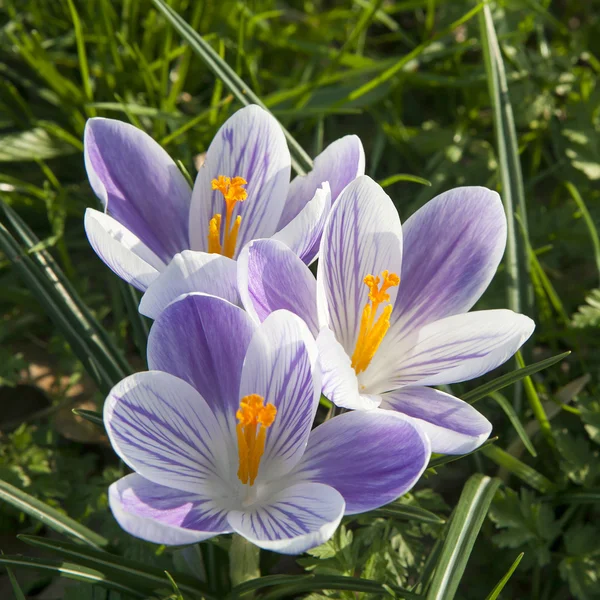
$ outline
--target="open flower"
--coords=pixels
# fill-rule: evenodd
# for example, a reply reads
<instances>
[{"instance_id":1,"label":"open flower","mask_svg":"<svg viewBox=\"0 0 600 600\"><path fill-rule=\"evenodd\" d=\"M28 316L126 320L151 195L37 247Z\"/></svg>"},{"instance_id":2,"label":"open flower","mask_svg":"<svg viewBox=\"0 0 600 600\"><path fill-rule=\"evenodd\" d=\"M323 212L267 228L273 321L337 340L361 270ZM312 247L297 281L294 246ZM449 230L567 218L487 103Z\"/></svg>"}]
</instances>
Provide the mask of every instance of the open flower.
<instances>
[{"instance_id":1,"label":"open flower","mask_svg":"<svg viewBox=\"0 0 600 600\"><path fill-rule=\"evenodd\" d=\"M323 373L323 393L338 406L353 409L388 408L417 419L430 438L433 452L465 453L479 446L489 435L492 424L469 404L431 387L473 379L504 363L530 336L535 326L530 318L505 309L468 312L490 283L502 256L506 240L506 222L501 201L496 193L481 187L460 187L437 196L409 218L402 228L392 201L372 179L364 176L353 181L340 196L329 215L323 235L316 281L306 266L283 245L270 240L255 240L240 255L238 279L242 301L252 318L260 322L273 310L285 308L303 317L317 339Z\"/></svg>"},{"instance_id":2,"label":"open flower","mask_svg":"<svg viewBox=\"0 0 600 600\"><path fill-rule=\"evenodd\" d=\"M364 512L388 503L412 487L425 468L430 455L429 442L418 426L396 412L381 410L348 413L328 421L311 431L320 395L321 385L315 340L301 319L287 311L275 311L258 327L242 309L222 299L203 294L187 294L170 304L153 324L148 341L148 361L151 371L133 375L120 382L111 392L105 404L104 420L110 440L117 453L135 472L114 483L109 490L110 507L121 526L131 534L156 543L175 545L194 543L222 533L237 532L260 547L293 555L324 542L332 535L344 514Z\"/></svg>"},{"instance_id":3,"label":"open flower","mask_svg":"<svg viewBox=\"0 0 600 600\"><path fill-rule=\"evenodd\" d=\"M332 143L316 158L313 171L290 182L290 156L282 130L275 118L259 107L252 105L238 111L224 123L211 143L192 190L176 164L160 146L141 130L117 120L97 118L88 121L84 137L85 161L91 186L105 207L105 213L88 208L85 218L86 235L98 256L120 277L147 293L139 307L143 313L154 318L167 303L185 291L208 292L236 302L238 298L235 280L235 260L241 248L252 239L273 237L283 242L308 264L315 258L324 222L332 201L351 180L364 172L364 155L360 141L356 136L347 136Z\"/></svg>"}]
</instances>

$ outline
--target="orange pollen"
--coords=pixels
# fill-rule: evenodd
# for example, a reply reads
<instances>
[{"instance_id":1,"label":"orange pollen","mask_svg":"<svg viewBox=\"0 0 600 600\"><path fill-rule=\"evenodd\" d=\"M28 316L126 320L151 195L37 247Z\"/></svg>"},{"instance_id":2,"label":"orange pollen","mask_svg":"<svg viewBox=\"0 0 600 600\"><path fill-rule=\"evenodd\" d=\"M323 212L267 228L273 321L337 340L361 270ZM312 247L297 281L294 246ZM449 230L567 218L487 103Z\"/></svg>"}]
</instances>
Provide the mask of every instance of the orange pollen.
<instances>
[{"instance_id":1,"label":"orange pollen","mask_svg":"<svg viewBox=\"0 0 600 600\"><path fill-rule=\"evenodd\" d=\"M239 460L238 477L242 483L252 486L257 476L262 456L264 452L266 436L266 431L273 423L277 414L277 410L273 404L269 403L265 405L263 397L257 394L251 394L242 398L236 416L238 422L236 430L237 434Z\"/></svg>"},{"instance_id":2,"label":"orange pollen","mask_svg":"<svg viewBox=\"0 0 600 600\"><path fill-rule=\"evenodd\" d=\"M220 254L232 258L235 252L237 237L242 217L238 215L231 224L232 217L235 206L238 202L242 202L247 199L247 192L244 187L248 183L243 177L234 177L232 178L219 175L217 179L213 179L211 182L212 189L220 191L224 197L225 205L225 224L223 238L223 243L221 243L221 220L222 218L220 213L215 214L209 223L208 242L208 252Z\"/></svg>"},{"instance_id":3,"label":"orange pollen","mask_svg":"<svg viewBox=\"0 0 600 600\"><path fill-rule=\"evenodd\" d=\"M399 275L386 271L381 272L381 277L369 274L363 279L369 290L368 300L362 312L360 328L353 355L351 364L357 375L366 370L382 342L390 326L390 318L393 306L389 303L384 306L379 318L375 319L378 309L381 304L390 302L389 288L399 286L400 280Z\"/></svg>"}]
</instances>

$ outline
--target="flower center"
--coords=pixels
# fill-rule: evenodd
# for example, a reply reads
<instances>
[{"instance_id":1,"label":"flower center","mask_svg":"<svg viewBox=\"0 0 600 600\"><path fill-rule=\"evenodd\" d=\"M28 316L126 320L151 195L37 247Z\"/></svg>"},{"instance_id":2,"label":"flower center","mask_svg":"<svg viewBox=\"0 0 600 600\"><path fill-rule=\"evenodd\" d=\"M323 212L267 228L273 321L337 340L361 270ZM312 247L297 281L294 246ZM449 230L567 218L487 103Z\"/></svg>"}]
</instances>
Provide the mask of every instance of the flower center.
<instances>
[{"instance_id":1,"label":"flower center","mask_svg":"<svg viewBox=\"0 0 600 600\"><path fill-rule=\"evenodd\" d=\"M239 461L238 477L243 484L253 485L258 473L261 458L264 452L266 431L274 422L277 411L274 405L270 403L264 404L264 398L256 393L242 397L236 417L239 421L236 428L238 445Z\"/></svg>"},{"instance_id":2,"label":"flower center","mask_svg":"<svg viewBox=\"0 0 600 600\"><path fill-rule=\"evenodd\" d=\"M218 178L211 181L212 189L220 191L223 195L226 207L225 216L225 225L222 245L220 239L222 215L219 213L214 215L209 223L208 242L208 253L214 253L221 254L230 258L234 255L238 233L242 217L238 215L232 225L231 221L234 208L237 203L246 200L247 196L247 192L244 188L248 181L241 177L236 177L230 178L219 174Z\"/></svg>"},{"instance_id":3,"label":"flower center","mask_svg":"<svg viewBox=\"0 0 600 600\"><path fill-rule=\"evenodd\" d=\"M362 312L360 328L351 364L357 375L366 370L384 338L390 326L390 316L393 308L391 304L387 304L376 321L375 317L379 306L390 301L390 296L387 292L388 289L399 285L400 279L398 275L385 270L381 273L381 277L369 274L363 279L369 290L369 298Z\"/></svg>"}]
</instances>

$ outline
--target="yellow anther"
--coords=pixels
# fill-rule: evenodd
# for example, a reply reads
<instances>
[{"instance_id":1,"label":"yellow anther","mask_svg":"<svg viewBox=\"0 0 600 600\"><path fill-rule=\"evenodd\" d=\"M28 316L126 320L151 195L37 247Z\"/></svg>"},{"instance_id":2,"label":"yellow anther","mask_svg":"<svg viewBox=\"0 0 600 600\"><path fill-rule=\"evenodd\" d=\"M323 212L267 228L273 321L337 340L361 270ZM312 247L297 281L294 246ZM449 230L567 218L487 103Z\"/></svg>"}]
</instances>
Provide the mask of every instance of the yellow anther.
<instances>
[{"instance_id":1,"label":"yellow anther","mask_svg":"<svg viewBox=\"0 0 600 600\"><path fill-rule=\"evenodd\" d=\"M235 177L231 178L220 175L211 181L212 190L219 190L222 194L225 202L225 224L222 245L220 241L221 214L214 215L209 224L208 245L208 252L221 254L232 259L235 252L238 233L242 217L238 215L234 221L233 226L231 223L233 212L236 204L247 199L247 192L243 186L247 185L247 181L241 177Z\"/></svg>"},{"instance_id":2,"label":"yellow anther","mask_svg":"<svg viewBox=\"0 0 600 600\"><path fill-rule=\"evenodd\" d=\"M360 328L352 358L352 366L357 374L366 370L384 338L390 326L390 317L393 308L391 304L386 305L377 320L375 319L378 308L383 303L390 301L389 288L399 286L400 280L397 274L386 271L381 272L381 277L369 274L363 279L369 290L368 300L362 312Z\"/></svg>"},{"instance_id":3,"label":"yellow anther","mask_svg":"<svg viewBox=\"0 0 600 600\"><path fill-rule=\"evenodd\" d=\"M257 476L265 445L266 431L274 422L277 410L273 404L269 403L265 405L263 397L257 394L251 394L242 398L236 416L239 422L236 429L237 435L239 460L238 477L243 484L253 485Z\"/></svg>"}]
</instances>

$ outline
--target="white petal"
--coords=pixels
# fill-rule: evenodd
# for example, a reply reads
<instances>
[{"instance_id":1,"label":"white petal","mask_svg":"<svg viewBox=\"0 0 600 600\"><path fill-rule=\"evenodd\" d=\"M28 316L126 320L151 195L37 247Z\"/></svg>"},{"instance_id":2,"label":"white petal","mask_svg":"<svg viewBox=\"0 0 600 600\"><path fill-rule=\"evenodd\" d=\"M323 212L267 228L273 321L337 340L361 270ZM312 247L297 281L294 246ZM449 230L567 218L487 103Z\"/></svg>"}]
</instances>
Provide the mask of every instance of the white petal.
<instances>
[{"instance_id":1,"label":"white petal","mask_svg":"<svg viewBox=\"0 0 600 600\"><path fill-rule=\"evenodd\" d=\"M235 261L224 256L187 250L176 255L168 266L153 283L149 286L140 303L139 312L155 320L168 304L184 293L199 292L210 294L225 299L234 304L240 304L239 295L237 288L237 269Z\"/></svg>"},{"instance_id":2,"label":"white petal","mask_svg":"<svg viewBox=\"0 0 600 600\"><path fill-rule=\"evenodd\" d=\"M87 237L93 249L105 264L117 275L143 292L158 276L160 271L166 267L165 263L157 256L131 232L117 221L108 215L99 211L90 208L86 210L84 223Z\"/></svg>"},{"instance_id":3,"label":"white petal","mask_svg":"<svg viewBox=\"0 0 600 600\"><path fill-rule=\"evenodd\" d=\"M299 554L328 540L336 530L344 513L345 502L341 494L331 487L323 484L306 482L295 484L272 495L265 500L243 511L231 511L228 516L229 525L238 533L256 545L264 549L286 554Z\"/></svg>"}]
</instances>

